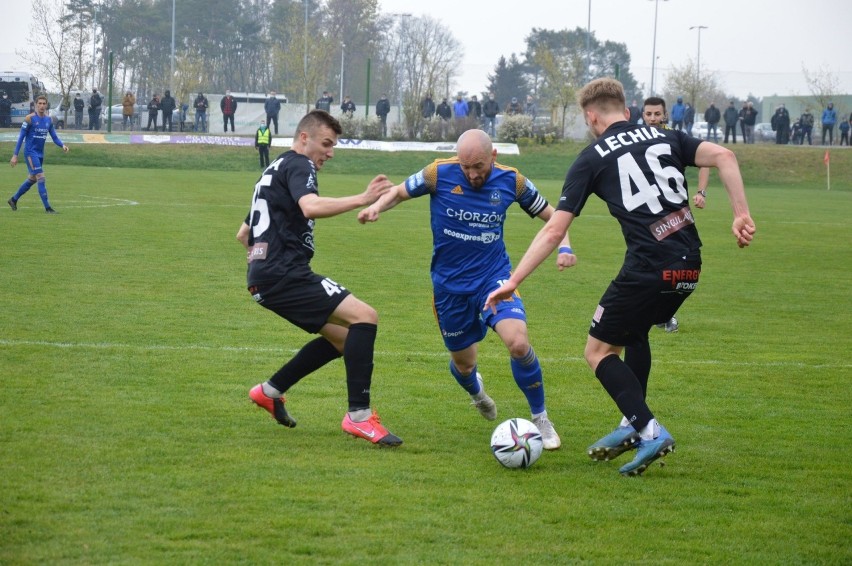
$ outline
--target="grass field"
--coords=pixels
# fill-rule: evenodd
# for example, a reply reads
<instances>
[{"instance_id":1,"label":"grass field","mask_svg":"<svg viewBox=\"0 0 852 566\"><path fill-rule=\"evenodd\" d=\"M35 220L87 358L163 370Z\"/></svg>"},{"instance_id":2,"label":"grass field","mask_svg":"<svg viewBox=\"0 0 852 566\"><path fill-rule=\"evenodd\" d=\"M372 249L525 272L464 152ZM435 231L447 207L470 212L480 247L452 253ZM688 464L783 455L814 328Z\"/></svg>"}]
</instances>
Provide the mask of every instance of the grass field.
<instances>
[{"instance_id":1,"label":"grass field","mask_svg":"<svg viewBox=\"0 0 852 566\"><path fill-rule=\"evenodd\" d=\"M852 388L850 297L852 181L852 152L833 151L832 191L825 191L820 149L783 155L759 148L756 164L741 156L758 233L752 248L739 250L729 232L731 213L718 181L711 185L708 207L696 213L705 247L701 287L679 312L680 333L654 331L650 405L677 440L677 451L636 479L618 475L620 462L589 461L584 448L618 423L617 411L582 359L586 330L599 296L620 265L624 247L619 229L598 201L591 201L571 232L579 264L565 273L546 264L521 287L529 311L531 339L543 363L550 415L564 440L562 450L546 454L528 471L506 471L490 455L488 441L494 424L483 420L447 372L447 359L432 316L428 267L431 245L425 198L403 204L374 225L360 226L352 214L319 221L314 269L339 281L381 313L372 399L388 427L406 441L398 450L380 450L339 430L347 402L341 361L333 363L296 385L288 399L298 427L286 430L248 401L247 390L277 369L308 337L252 302L244 287L244 253L233 237L246 211L257 173L251 166L229 171L129 167L133 157L113 157L112 148L87 146L68 155L102 153L101 166L67 165L54 152L48 156L48 188L57 216L44 215L35 188L20 201L18 211L0 210L0 564L852 564L852 451L845 439ZM364 160L398 177L435 156L370 155L342 152L319 177L323 195L359 192L369 179ZM492 334L482 343L480 367L502 418L528 417L526 403L512 380L505 351ZM515 161L555 203L570 154L559 168L550 163L558 154L532 155ZM507 222L509 252L516 262L541 224L516 209ZM21 167L0 169L4 203L26 174ZM234 153L203 150L212 164L234 160ZM794 165L807 154L819 160L812 174ZM780 177L779 162L796 171L782 183L764 181ZM0 144L0 155L11 154L11 144Z\"/></svg>"}]
</instances>

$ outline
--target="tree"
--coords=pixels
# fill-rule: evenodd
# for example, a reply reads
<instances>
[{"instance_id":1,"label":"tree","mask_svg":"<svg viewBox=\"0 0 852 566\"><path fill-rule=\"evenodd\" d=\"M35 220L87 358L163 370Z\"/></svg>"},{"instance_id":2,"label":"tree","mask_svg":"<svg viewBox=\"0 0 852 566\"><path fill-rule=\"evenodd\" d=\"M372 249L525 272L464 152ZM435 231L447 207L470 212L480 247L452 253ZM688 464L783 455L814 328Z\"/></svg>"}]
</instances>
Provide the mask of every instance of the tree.
<instances>
[{"instance_id":1,"label":"tree","mask_svg":"<svg viewBox=\"0 0 852 566\"><path fill-rule=\"evenodd\" d=\"M542 80L540 94L541 100L548 100L551 109L559 109L561 118L560 133L564 136L566 118L568 113L568 108L574 104L576 92L582 84L584 77L585 65L579 53L575 53L571 58L557 57L548 47L541 47L536 51L534 62L540 72Z\"/></svg>"},{"instance_id":2,"label":"tree","mask_svg":"<svg viewBox=\"0 0 852 566\"><path fill-rule=\"evenodd\" d=\"M697 112L702 112L712 102L716 103L717 107L724 109L727 105L725 101L730 100L719 84L716 73L704 70L698 75L695 64L690 58L683 66L672 66L671 70L667 73L665 85L661 95L665 100L675 100L679 96L683 96L686 102L690 102Z\"/></svg>"},{"instance_id":3,"label":"tree","mask_svg":"<svg viewBox=\"0 0 852 566\"><path fill-rule=\"evenodd\" d=\"M84 77L88 74L89 68L83 62L83 54L84 46L88 45L91 39L90 30L93 26L94 6L91 0L68 0L65 5L66 11L58 20L64 32L75 34L73 43L76 48L77 64L77 89L84 89ZM71 77L72 85L75 79Z\"/></svg>"},{"instance_id":4,"label":"tree","mask_svg":"<svg viewBox=\"0 0 852 566\"><path fill-rule=\"evenodd\" d=\"M368 106L371 102L366 100L366 69L367 59L378 50L378 46L381 36L380 18L378 0L328 0L324 25L329 31L330 37L335 38L336 43L333 55L336 62L344 61L344 69L339 65L334 65L330 84L343 84L343 94L350 94L354 100L365 100Z\"/></svg>"},{"instance_id":5,"label":"tree","mask_svg":"<svg viewBox=\"0 0 852 566\"><path fill-rule=\"evenodd\" d=\"M802 70L804 77L812 96L812 98L816 103L818 108L826 108L828 103L841 92L840 80L833 72L822 67L814 71L810 71L803 65Z\"/></svg>"},{"instance_id":6,"label":"tree","mask_svg":"<svg viewBox=\"0 0 852 566\"><path fill-rule=\"evenodd\" d=\"M502 55L498 61L494 73L488 76L488 92L484 93L482 98L486 99L488 93L494 93L495 99L500 105L501 109L505 108L511 98L515 97L519 100L524 100L525 96L534 91L527 77L527 68L519 60L517 55L513 53L508 61Z\"/></svg>"},{"instance_id":7,"label":"tree","mask_svg":"<svg viewBox=\"0 0 852 566\"><path fill-rule=\"evenodd\" d=\"M387 90L401 99L402 111L408 130L409 137L413 137L420 128L422 121L419 105L426 93L434 93L438 98L438 93L443 92L448 96L452 77L463 55L463 50L458 42L447 28L437 20L428 16L420 17L403 17L396 30L392 27L385 28L393 31L384 39L384 57L380 62L379 73L385 80L390 79L392 87Z\"/></svg>"},{"instance_id":8,"label":"tree","mask_svg":"<svg viewBox=\"0 0 852 566\"><path fill-rule=\"evenodd\" d=\"M526 71L536 91L543 76L540 60L535 56L539 50L546 50L561 69L573 69L579 64L584 71L573 78L579 86L593 79L604 77L615 77L623 84L627 100L642 98L642 94L630 69L631 58L625 44L608 41L601 43L593 34L589 35L585 29L577 27L573 30L556 31L537 28L533 28L526 40L527 48L525 55ZM539 95L540 102L552 107L550 102Z\"/></svg>"},{"instance_id":9,"label":"tree","mask_svg":"<svg viewBox=\"0 0 852 566\"><path fill-rule=\"evenodd\" d=\"M33 0L33 18L30 30L30 41L26 50L17 53L44 79L48 79L59 86L62 102L65 108L64 118L67 124L67 114L73 81L79 74L77 54L79 49L75 42L77 36L58 24L68 13L67 8L58 0Z\"/></svg>"}]
</instances>

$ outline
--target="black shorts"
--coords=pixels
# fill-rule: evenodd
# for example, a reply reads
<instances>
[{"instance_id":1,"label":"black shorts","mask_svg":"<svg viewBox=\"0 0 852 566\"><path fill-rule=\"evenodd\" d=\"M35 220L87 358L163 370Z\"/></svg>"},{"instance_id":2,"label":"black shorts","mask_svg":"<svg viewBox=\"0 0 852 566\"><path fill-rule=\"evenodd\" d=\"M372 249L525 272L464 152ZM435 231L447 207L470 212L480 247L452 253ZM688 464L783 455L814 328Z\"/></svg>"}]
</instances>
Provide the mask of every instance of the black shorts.
<instances>
[{"instance_id":1,"label":"black shorts","mask_svg":"<svg viewBox=\"0 0 852 566\"><path fill-rule=\"evenodd\" d=\"M684 259L680 259L661 269L649 271L622 269L603 295L595 312L589 331L589 335L608 344L619 346L626 346L643 342L652 326L669 320L696 288L700 275L701 263L700 254L694 254Z\"/></svg>"},{"instance_id":2,"label":"black shorts","mask_svg":"<svg viewBox=\"0 0 852 566\"><path fill-rule=\"evenodd\" d=\"M250 286L248 290L256 302L309 333L318 333L338 306L351 292L329 278L307 271L305 275L285 278L273 284L261 284Z\"/></svg>"}]
</instances>

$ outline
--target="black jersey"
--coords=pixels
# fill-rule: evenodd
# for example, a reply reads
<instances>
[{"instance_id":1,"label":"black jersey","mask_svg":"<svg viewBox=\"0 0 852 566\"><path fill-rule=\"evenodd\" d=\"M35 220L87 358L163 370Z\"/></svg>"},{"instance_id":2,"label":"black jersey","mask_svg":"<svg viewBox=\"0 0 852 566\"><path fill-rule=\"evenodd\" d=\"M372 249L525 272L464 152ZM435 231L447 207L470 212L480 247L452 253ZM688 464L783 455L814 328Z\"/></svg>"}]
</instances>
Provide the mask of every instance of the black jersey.
<instances>
[{"instance_id":1,"label":"black jersey","mask_svg":"<svg viewBox=\"0 0 852 566\"><path fill-rule=\"evenodd\" d=\"M247 279L249 286L277 281L289 275L302 275L310 270L309 264L314 254L313 230L315 221L305 217L298 203L299 199L308 194L318 194L318 184L315 166L309 158L291 150L281 155L266 168L255 186L251 207L246 223L250 226Z\"/></svg>"},{"instance_id":2,"label":"black jersey","mask_svg":"<svg viewBox=\"0 0 852 566\"><path fill-rule=\"evenodd\" d=\"M583 150L567 173L558 209L578 215L592 192L606 202L610 212L620 223L627 246L625 266L642 269L662 266L677 257L699 250L701 244L689 204L686 183L683 172L686 166L694 166L697 148L701 141L680 131L664 130L623 121L613 124L592 144Z\"/></svg>"}]
</instances>

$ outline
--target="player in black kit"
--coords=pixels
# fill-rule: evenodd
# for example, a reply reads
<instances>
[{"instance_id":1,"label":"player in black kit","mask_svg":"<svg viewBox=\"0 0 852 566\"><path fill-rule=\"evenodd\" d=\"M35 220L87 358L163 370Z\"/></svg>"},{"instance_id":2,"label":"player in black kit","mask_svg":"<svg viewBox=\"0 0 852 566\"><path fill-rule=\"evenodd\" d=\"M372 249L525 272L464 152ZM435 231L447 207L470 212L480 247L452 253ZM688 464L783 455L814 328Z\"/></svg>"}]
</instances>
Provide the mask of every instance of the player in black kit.
<instances>
[{"instance_id":1,"label":"player in black kit","mask_svg":"<svg viewBox=\"0 0 852 566\"><path fill-rule=\"evenodd\" d=\"M700 241L689 205L683 169L687 166L716 167L733 208L732 231L739 247L749 246L755 232L735 154L724 147L688 136L684 132L658 129L629 123L622 84L606 77L590 82L580 90L577 97L587 124L597 140L582 151L568 171L557 210L535 238L509 280L487 298L485 308L492 308L498 301L507 299L530 273L552 253L592 193L603 199L620 225L628 248L623 266L602 297L592 319L584 355L593 371L624 417L617 429L588 448L591 459L609 460L632 448L637 450L635 459L618 470L625 475L640 475L652 462L675 449L674 438L655 419L645 400L652 358L647 334L653 325L669 320L697 285L701 268Z\"/></svg>"},{"instance_id":2,"label":"player in black kit","mask_svg":"<svg viewBox=\"0 0 852 566\"><path fill-rule=\"evenodd\" d=\"M340 284L311 270L310 262L314 254L313 231L316 219L334 216L371 204L394 185L384 176L376 176L362 194L336 198L319 196L317 174L324 162L333 157L334 147L342 131L340 123L325 111L315 109L302 118L297 127L291 150L282 154L266 168L256 185L250 211L236 237L248 250L247 288L256 302L309 333L319 333L319 337L308 343L267 381L252 388L248 394L252 401L269 412L282 425L293 428L297 423L286 410L284 393L301 379L329 362L342 356L345 364L349 409L340 425L345 432L383 446L398 446L403 440L386 430L376 412L370 410L370 391L378 316L372 307L358 299Z\"/></svg>"}]
</instances>

